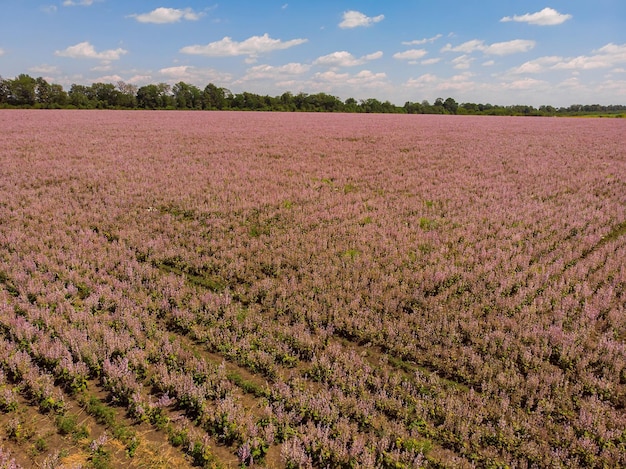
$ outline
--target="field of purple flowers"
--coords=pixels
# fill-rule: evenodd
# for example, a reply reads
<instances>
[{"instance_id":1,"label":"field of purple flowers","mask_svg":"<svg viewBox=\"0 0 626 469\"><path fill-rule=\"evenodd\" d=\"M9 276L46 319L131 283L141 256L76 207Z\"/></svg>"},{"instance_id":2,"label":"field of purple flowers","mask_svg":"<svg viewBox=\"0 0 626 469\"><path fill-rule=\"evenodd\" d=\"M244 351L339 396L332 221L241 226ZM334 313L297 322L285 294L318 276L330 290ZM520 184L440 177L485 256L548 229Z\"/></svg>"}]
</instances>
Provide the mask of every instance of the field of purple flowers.
<instances>
[{"instance_id":1,"label":"field of purple flowers","mask_svg":"<svg viewBox=\"0 0 626 469\"><path fill-rule=\"evenodd\" d=\"M0 435L0 464L13 460L24 467L159 467L178 466L311 468L626 467L626 124L619 119L577 119L400 115L113 111L12 111L0 111Z\"/></svg>"}]
</instances>

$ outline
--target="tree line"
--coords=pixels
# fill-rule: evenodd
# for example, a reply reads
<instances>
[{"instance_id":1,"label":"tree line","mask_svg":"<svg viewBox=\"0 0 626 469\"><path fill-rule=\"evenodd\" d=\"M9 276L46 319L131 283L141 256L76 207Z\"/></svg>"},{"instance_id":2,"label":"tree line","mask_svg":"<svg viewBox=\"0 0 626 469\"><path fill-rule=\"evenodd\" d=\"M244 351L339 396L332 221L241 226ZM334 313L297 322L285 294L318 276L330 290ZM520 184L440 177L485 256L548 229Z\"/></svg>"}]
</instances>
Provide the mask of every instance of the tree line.
<instances>
[{"instance_id":1,"label":"tree line","mask_svg":"<svg viewBox=\"0 0 626 469\"><path fill-rule=\"evenodd\" d=\"M0 75L0 108L103 109L143 109L230 110L324 112L394 113L425 114L527 115L532 116L559 115L610 114L625 116L626 105L588 105L576 104L566 107L541 106L537 108L529 105L511 105L507 106L477 103L458 103L452 98L438 98L432 103L426 100L419 102L408 101L401 107L387 101L382 102L374 98L358 100L350 98L343 101L336 97L325 93L308 94L301 92L297 94L287 92L275 97L247 92L233 93L227 89L210 83L203 89L181 81L173 85L162 83L139 86L121 81L115 83L94 83L90 86L72 84L68 92L59 84L50 83L42 77L34 78L27 74L21 74L12 79L3 79Z\"/></svg>"}]
</instances>

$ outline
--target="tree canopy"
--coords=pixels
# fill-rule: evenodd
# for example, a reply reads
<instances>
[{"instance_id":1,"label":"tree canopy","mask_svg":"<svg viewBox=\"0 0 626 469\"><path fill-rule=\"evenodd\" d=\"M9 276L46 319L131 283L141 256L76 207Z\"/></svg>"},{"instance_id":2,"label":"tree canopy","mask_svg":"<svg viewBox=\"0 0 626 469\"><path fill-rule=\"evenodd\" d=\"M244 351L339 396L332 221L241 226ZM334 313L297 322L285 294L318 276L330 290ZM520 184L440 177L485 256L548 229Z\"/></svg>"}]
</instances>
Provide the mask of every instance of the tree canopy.
<instances>
[{"instance_id":1,"label":"tree canopy","mask_svg":"<svg viewBox=\"0 0 626 469\"><path fill-rule=\"evenodd\" d=\"M279 96L260 95L246 91L234 94L229 90L209 82L204 89L181 81L172 86L166 83L150 84L141 87L120 81L115 84L98 82L88 85L72 84L68 92L61 85L52 83L41 77L34 78L25 73L11 79L0 78L0 107L101 109L138 109L237 110L272 111L385 113L425 114L500 115L542 116L602 114L626 116L626 105L574 104L568 107L556 108L550 105L543 105L537 108L529 105L510 105L506 106L478 103L459 103L452 97L443 98L438 97L431 105L427 99L420 102L407 101L402 107L388 101L382 102L375 98L357 100L351 97L342 102L338 97L321 92L313 94L285 92Z\"/></svg>"}]
</instances>

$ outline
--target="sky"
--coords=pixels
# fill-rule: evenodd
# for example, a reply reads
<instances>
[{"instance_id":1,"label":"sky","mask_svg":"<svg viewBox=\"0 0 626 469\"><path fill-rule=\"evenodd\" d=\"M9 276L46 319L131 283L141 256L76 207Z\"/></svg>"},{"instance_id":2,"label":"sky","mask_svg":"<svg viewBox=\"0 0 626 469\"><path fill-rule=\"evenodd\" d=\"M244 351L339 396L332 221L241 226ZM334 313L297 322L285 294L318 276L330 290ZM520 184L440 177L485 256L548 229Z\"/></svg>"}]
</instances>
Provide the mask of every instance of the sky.
<instances>
[{"instance_id":1,"label":"sky","mask_svg":"<svg viewBox=\"0 0 626 469\"><path fill-rule=\"evenodd\" d=\"M244 91L278 96L285 92L314 94L322 91L344 100L374 98L396 104L453 97L457 102L567 106L574 104L626 104L626 0L224 0L219 2L191 0L2 0L0 27L0 76L11 79L22 73L60 84L68 91L71 84L114 83L121 81L139 86L162 82L173 84L181 81L204 88L209 82L237 93Z\"/></svg>"}]
</instances>

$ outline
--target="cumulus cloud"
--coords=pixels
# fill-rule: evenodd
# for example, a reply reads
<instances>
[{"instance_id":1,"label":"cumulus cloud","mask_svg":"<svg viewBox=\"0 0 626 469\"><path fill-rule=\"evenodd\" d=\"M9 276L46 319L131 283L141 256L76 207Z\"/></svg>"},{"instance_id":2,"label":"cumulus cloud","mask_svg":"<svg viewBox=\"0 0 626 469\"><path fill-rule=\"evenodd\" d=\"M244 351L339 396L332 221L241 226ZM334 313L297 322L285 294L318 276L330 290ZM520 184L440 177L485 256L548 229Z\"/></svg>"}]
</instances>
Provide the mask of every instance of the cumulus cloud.
<instances>
[{"instance_id":1,"label":"cumulus cloud","mask_svg":"<svg viewBox=\"0 0 626 469\"><path fill-rule=\"evenodd\" d=\"M536 74L546 72L550 70L569 70L574 71L618 67L623 64L626 64L626 44L621 45L610 43L594 51L589 55L582 55L575 57L547 56L541 57L524 63L508 71L512 74Z\"/></svg>"},{"instance_id":2,"label":"cumulus cloud","mask_svg":"<svg viewBox=\"0 0 626 469\"><path fill-rule=\"evenodd\" d=\"M462 92L474 89L478 86L477 83L469 79L474 75L468 72L465 72L458 75L453 76L447 79L443 80L437 85L436 89L439 91L449 91Z\"/></svg>"},{"instance_id":3,"label":"cumulus cloud","mask_svg":"<svg viewBox=\"0 0 626 469\"><path fill-rule=\"evenodd\" d=\"M120 75L116 74L112 75L107 75L101 76L95 79L95 82L106 83L116 83L122 81L123 81L123 79Z\"/></svg>"},{"instance_id":4,"label":"cumulus cloud","mask_svg":"<svg viewBox=\"0 0 626 469\"><path fill-rule=\"evenodd\" d=\"M515 39L517 40L494 43L486 47L484 52L489 55L508 55L510 54L526 52L534 48L536 42L532 40Z\"/></svg>"},{"instance_id":5,"label":"cumulus cloud","mask_svg":"<svg viewBox=\"0 0 626 469\"><path fill-rule=\"evenodd\" d=\"M376 73L369 70L363 70L353 75L346 73L339 73L332 71L321 72L314 75L314 79L337 85L354 85L370 87L371 86L381 86L386 85L387 74L383 72Z\"/></svg>"},{"instance_id":6,"label":"cumulus cloud","mask_svg":"<svg viewBox=\"0 0 626 469\"><path fill-rule=\"evenodd\" d=\"M572 18L572 15L568 14L563 14L551 8L547 7L540 11L535 13L528 13L523 15L505 16L499 21L504 22L523 22L536 25L545 26L559 25Z\"/></svg>"},{"instance_id":7,"label":"cumulus cloud","mask_svg":"<svg viewBox=\"0 0 626 469\"><path fill-rule=\"evenodd\" d=\"M239 81L250 81L266 79L278 80L283 78L286 76L296 76L301 75L309 71L311 67L310 65L298 63L290 63L279 66L274 66L266 64L259 65L249 68L245 76Z\"/></svg>"},{"instance_id":8,"label":"cumulus cloud","mask_svg":"<svg viewBox=\"0 0 626 469\"><path fill-rule=\"evenodd\" d=\"M410 78L405 82L404 86L411 88L422 88L433 84L437 82L438 80L437 76L433 74L425 74L415 78Z\"/></svg>"},{"instance_id":9,"label":"cumulus cloud","mask_svg":"<svg viewBox=\"0 0 626 469\"><path fill-rule=\"evenodd\" d=\"M536 90L543 86L548 85L548 82L532 78L522 78L524 79L517 80L507 83L502 83L501 85L504 89L515 90Z\"/></svg>"},{"instance_id":10,"label":"cumulus cloud","mask_svg":"<svg viewBox=\"0 0 626 469\"><path fill-rule=\"evenodd\" d=\"M96 1L94 0L64 0L63 5L64 6L90 6Z\"/></svg>"},{"instance_id":11,"label":"cumulus cloud","mask_svg":"<svg viewBox=\"0 0 626 469\"><path fill-rule=\"evenodd\" d=\"M81 58L105 60L107 61L118 60L123 55L127 53L128 51L121 48L108 50L97 52L94 47L89 42L85 41L69 47L63 50L54 51L56 56L74 58Z\"/></svg>"},{"instance_id":12,"label":"cumulus cloud","mask_svg":"<svg viewBox=\"0 0 626 469\"><path fill-rule=\"evenodd\" d=\"M28 68L30 72L40 74L48 75L52 74L56 74L60 72L59 68L56 66L44 64L45 65L36 66Z\"/></svg>"},{"instance_id":13,"label":"cumulus cloud","mask_svg":"<svg viewBox=\"0 0 626 469\"><path fill-rule=\"evenodd\" d=\"M419 89L426 93L453 92L458 93L476 89L480 85L471 79L473 74L469 72L465 72L449 77L439 77L433 74L425 74L415 78L410 78L402 85L406 88L413 89Z\"/></svg>"},{"instance_id":14,"label":"cumulus cloud","mask_svg":"<svg viewBox=\"0 0 626 469\"><path fill-rule=\"evenodd\" d=\"M386 73L382 72L375 73L369 70L362 70L348 80L348 83L353 84L367 84L371 85L383 82L387 77Z\"/></svg>"},{"instance_id":15,"label":"cumulus cloud","mask_svg":"<svg viewBox=\"0 0 626 469\"><path fill-rule=\"evenodd\" d=\"M180 9L160 7L146 13L129 15L129 17L135 18L138 22L145 23L163 24L180 22L182 20L196 21L204 14L195 12L190 8Z\"/></svg>"},{"instance_id":16,"label":"cumulus cloud","mask_svg":"<svg viewBox=\"0 0 626 469\"><path fill-rule=\"evenodd\" d=\"M468 69L471 65L471 64L474 60L473 58L466 54L464 54L452 60L455 69Z\"/></svg>"},{"instance_id":17,"label":"cumulus cloud","mask_svg":"<svg viewBox=\"0 0 626 469\"><path fill-rule=\"evenodd\" d=\"M393 56L393 58L401 60L409 60L413 61L421 58L425 56L428 52L423 49L410 49L405 51L396 53Z\"/></svg>"},{"instance_id":18,"label":"cumulus cloud","mask_svg":"<svg viewBox=\"0 0 626 469\"><path fill-rule=\"evenodd\" d=\"M450 43L440 50L443 52L461 52L466 54L478 51L488 55L506 55L523 52L526 52L534 48L536 43L532 40L528 40L518 39L509 41L487 44L483 41L474 39L453 47Z\"/></svg>"},{"instance_id":19,"label":"cumulus cloud","mask_svg":"<svg viewBox=\"0 0 626 469\"><path fill-rule=\"evenodd\" d=\"M438 39L442 37L441 33L436 35L434 36L429 38L425 38L417 40L407 41L401 43L404 45L408 45L406 46L415 45L421 45L434 42Z\"/></svg>"},{"instance_id":20,"label":"cumulus cloud","mask_svg":"<svg viewBox=\"0 0 626 469\"><path fill-rule=\"evenodd\" d=\"M206 85L207 82L217 82L224 83L232 80L232 75L209 68L204 68L185 65L177 66L163 68L159 70L159 74L164 77L171 83L183 81L194 84L201 85Z\"/></svg>"},{"instance_id":21,"label":"cumulus cloud","mask_svg":"<svg viewBox=\"0 0 626 469\"><path fill-rule=\"evenodd\" d=\"M221 40L204 45L193 45L184 47L180 49L181 53L211 57L222 57L243 56L255 57L263 53L290 48L307 42L307 39L295 39L287 41L283 41L279 39L270 38L266 32L263 36L253 36L241 42L234 41L229 37L225 37Z\"/></svg>"},{"instance_id":22,"label":"cumulus cloud","mask_svg":"<svg viewBox=\"0 0 626 469\"><path fill-rule=\"evenodd\" d=\"M545 72L548 67L563 61L563 58L558 56L545 56L526 62L521 65L510 70L511 73L516 74L526 74L528 73L533 74Z\"/></svg>"},{"instance_id":23,"label":"cumulus cloud","mask_svg":"<svg viewBox=\"0 0 626 469\"><path fill-rule=\"evenodd\" d=\"M320 65L332 67L347 67L361 65L369 61L378 59L383 56L383 52L379 51L365 55L359 58L354 57L352 54L346 51L339 51L317 58L313 63L316 65Z\"/></svg>"},{"instance_id":24,"label":"cumulus cloud","mask_svg":"<svg viewBox=\"0 0 626 469\"><path fill-rule=\"evenodd\" d=\"M341 23L339 23L339 27L343 29L349 29L359 27L367 27L379 22L384 19L384 15L380 15L373 17L369 17L362 13L358 11L352 10L343 12L343 19Z\"/></svg>"},{"instance_id":25,"label":"cumulus cloud","mask_svg":"<svg viewBox=\"0 0 626 469\"><path fill-rule=\"evenodd\" d=\"M610 43L592 52L595 54L586 56L585 55L572 58L564 59L553 65L554 69L584 70L602 68L607 68L626 63L626 44L617 45L617 44Z\"/></svg>"},{"instance_id":26,"label":"cumulus cloud","mask_svg":"<svg viewBox=\"0 0 626 469\"><path fill-rule=\"evenodd\" d=\"M137 85L140 84L148 84L152 82L153 78L151 75L135 75L133 76L127 80L128 83Z\"/></svg>"},{"instance_id":27,"label":"cumulus cloud","mask_svg":"<svg viewBox=\"0 0 626 469\"><path fill-rule=\"evenodd\" d=\"M441 61L441 58L429 58L431 59L426 59L420 62L423 65L430 65L435 64Z\"/></svg>"}]
</instances>

